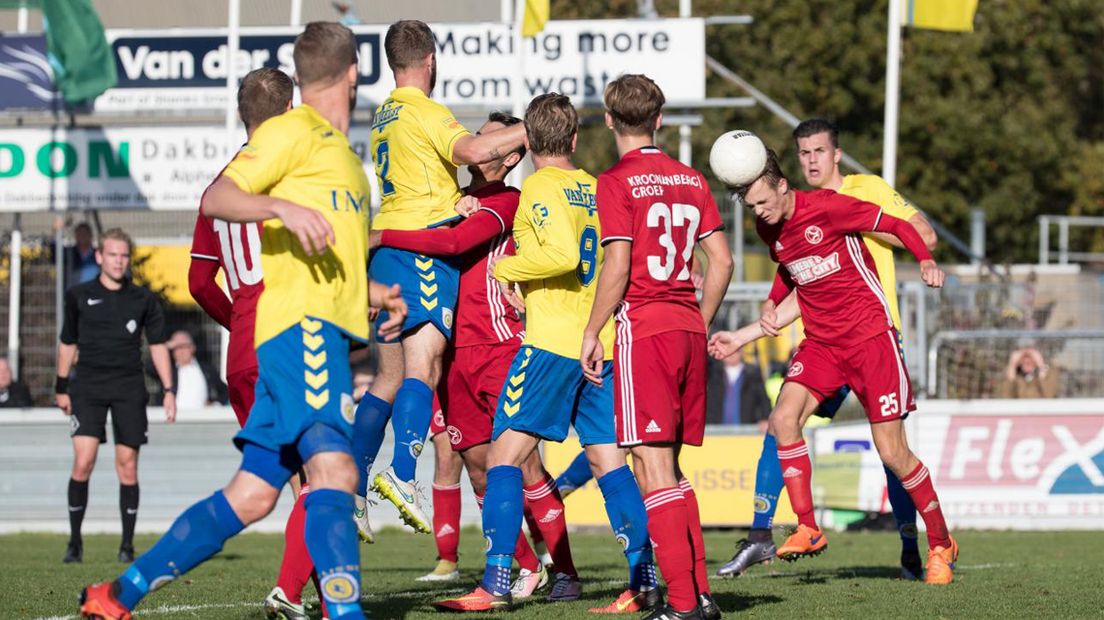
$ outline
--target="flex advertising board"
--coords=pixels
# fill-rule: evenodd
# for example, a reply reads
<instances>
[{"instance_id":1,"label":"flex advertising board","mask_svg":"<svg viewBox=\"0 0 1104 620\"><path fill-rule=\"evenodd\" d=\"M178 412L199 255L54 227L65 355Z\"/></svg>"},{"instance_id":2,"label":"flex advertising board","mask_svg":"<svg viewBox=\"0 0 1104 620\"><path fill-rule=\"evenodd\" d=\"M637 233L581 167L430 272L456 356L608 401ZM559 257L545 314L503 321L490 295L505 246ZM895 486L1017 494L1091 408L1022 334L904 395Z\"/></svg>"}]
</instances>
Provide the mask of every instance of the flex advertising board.
<instances>
[{"instance_id":1,"label":"flex advertising board","mask_svg":"<svg viewBox=\"0 0 1104 620\"><path fill-rule=\"evenodd\" d=\"M952 527L1028 529L1104 529L1104 400L1047 400L921 401L921 408L907 422L911 448L930 470L945 515ZM818 500L828 507L888 511L885 495L885 478L866 423L833 425L816 429L814 436L815 460L814 486L820 490Z\"/></svg>"}]
</instances>

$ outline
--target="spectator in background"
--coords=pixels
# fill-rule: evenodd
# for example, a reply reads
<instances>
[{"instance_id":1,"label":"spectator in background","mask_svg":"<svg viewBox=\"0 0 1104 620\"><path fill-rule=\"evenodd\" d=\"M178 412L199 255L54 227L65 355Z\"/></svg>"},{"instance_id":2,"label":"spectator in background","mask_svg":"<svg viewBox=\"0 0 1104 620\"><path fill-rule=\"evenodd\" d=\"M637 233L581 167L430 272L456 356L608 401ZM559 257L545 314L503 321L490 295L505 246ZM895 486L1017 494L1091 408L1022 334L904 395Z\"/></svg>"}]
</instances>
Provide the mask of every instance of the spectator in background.
<instances>
[{"instance_id":1,"label":"spectator in background","mask_svg":"<svg viewBox=\"0 0 1104 620\"><path fill-rule=\"evenodd\" d=\"M1058 391L1058 370L1049 368L1040 352L1034 348L1027 347L1016 350L1011 355L1003 377L998 386L998 398L1056 398Z\"/></svg>"},{"instance_id":2,"label":"spectator in background","mask_svg":"<svg viewBox=\"0 0 1104 620\"><path fill-rule=\"evenodd\" d=\"M65 247L64 252L64 261L66 272L66 279L65 284L66 288L93 280L99 275L100 268L95 258L95 248L93 244L93 235L91 226L86 222L82 222L74 228L75 245Z\"/></svg>"},{"instance_id":3,"label":"spectator in background","mask_svg":"<svg viewBox=\"0 0 1104 620\"><path fill-rule=\"evenodd\" d=\"M764 430L771 408L761 373L755 365L744 364L741 351L728 357L721 363L711 361L709 376L709 387L707 395L707 424L757 424Z\"/></svg>"},{"instance_id":4,"label":"spectator in background","mask_svg":"<svg viewBox=\"0 0 1104 620\"><path fill-rule=\"evenodd\" d=\"M166 344L172 356L174 377L173 385L177 386L176 403L179 410L196 409L224 401L225 388L218 376L207 366L201 363L196 356L196 345L191 335L186 330L176 330Z\"/></svg>"},{"instance_id":5,"label":"spectator in background","mask_svg":"<svg viewBox=\"0 0 1104 620\"><path fill-rule=\"evenodd\" d=\"M0 408L11 408L32 407L32 401L27 387L20 382L14 380L11 366L7 358L0 356Z\"/></svg>"}]
</instances>

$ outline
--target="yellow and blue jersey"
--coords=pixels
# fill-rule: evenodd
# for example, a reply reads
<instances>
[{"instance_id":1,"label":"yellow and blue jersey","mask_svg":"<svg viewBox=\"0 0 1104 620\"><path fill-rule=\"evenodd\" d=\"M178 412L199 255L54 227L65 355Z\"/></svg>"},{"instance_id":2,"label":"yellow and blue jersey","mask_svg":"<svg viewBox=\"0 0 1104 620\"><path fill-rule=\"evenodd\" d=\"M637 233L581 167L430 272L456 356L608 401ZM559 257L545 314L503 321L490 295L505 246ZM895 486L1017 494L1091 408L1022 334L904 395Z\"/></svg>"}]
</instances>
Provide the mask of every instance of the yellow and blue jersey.
<instances>
[{"instance_id":1,"label":"yellow and blue jersey","mask_svg":"<svg viewBox=\"0 0 1104 620\"><path fill-rule=\"evenodd\" d=\"M447 107L430 99L417 87L401 87L394 90L375 112L371 134L371 149L382 197L381 209L374 223L377 230L414 230L427 228L457 217L454 207L461 195L456 176L457 167L453 162L453 149L458 139L469 134Z\"/></svg>"},{"instance_id":2,"label":"yellow and blue jersey","mask_svg":"<svg viewBox=\"0 0 1104 620\"><path fill-rule=\"evenodd\" d=\"M327 321L350 336L362 340L368 339L368 280L366 270L369 221L369 185L361 163L344 134L306 104L260 124L259 128L222 173L244 191L279 198L321 212L334 229L335 240L323 255L306 255L298 239L277 218L264 222L261 260L264 276L264 290L256 305L255 347L259 347L307 317Z\"/></svg>"},{"instance_id":3,"label":"yellow and blue jersey","mask_svg":"<svg viewBox=\"0 0 1104 620\"><path fill-rule=\"evenodd\" d=\"M585 171L544 167L523 182L519 205L513 225L516 255L504 258L496 264L494 275L500 281L521 283L526 309L526 344L565 357L578 360L581 352L583 334L593 304L603 252L599 242L601 236L595 197L596 179ZM614 334L612 318L599 333L607 359L612 359Z\"/></svg>"},{"instance_id":4,"label":"yellow and blue jersey","mask_svg":"<svg viewBox=\"0 0 1104 620\"><path fill-rule=\"evenodd\" d=\"M883 213L907 221L919 212L880 177L873 175L849 175L844 177L842 186L836 192L875 204L882 208ZM896 288L895 265L893 255L893 246L871 235L864 235L864 241L875 263L881 285L885 293L894 325L899 331L901 327Z\"/></svg>"}]
</instances>

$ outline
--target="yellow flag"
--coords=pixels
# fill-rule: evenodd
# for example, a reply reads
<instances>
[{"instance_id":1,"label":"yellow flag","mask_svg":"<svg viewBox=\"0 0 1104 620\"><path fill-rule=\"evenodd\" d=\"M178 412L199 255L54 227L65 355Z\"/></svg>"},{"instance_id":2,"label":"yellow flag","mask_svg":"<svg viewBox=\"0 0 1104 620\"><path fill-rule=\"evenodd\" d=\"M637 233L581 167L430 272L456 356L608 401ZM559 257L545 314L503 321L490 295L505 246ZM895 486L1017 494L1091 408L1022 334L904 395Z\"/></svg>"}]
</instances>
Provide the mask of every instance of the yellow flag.
<instances>
[{"instance_id":1,"label":"yellow flag","mask_svg":"<svg viewBox=\"0 0 1104 620\"><path fill-rule=\"evenodd\" d=\"M904 4L903 20L905 25L920 28L947 31L972 32L975 14L977 9L978 0L901 0Z\"/></svg>"},{"instance_id":2,"label":"yellow flag","mask_svg":"<svg viewBox=\"0 0 1104 620\"><path fill-rule=\"evenodd\" d=\"M525 10L522 28L522 37L531 37L542 31L550 17L550 0L525 0Z\"/></svg>"}]
</instances>

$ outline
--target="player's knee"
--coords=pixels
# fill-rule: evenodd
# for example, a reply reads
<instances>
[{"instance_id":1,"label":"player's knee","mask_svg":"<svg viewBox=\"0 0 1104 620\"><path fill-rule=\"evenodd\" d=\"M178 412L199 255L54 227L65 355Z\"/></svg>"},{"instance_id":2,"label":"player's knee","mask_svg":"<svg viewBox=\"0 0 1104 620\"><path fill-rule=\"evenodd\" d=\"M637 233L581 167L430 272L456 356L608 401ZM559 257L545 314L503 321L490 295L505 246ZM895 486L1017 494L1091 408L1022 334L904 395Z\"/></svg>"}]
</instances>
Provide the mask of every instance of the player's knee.
<instances>
[{"instance_id":1,"label":"player's knee","mask_svg":"<svg viewBox=\"0 0 1104 620\"><path fill-rule=\"evenodd\" d=\"M279 496L279 490L273 487L262 479L248 472L240 471L230 483L223 490L224 495L234 512L245 526L266 517L273 509Z\"/></svg>"},{"instance_id":2,"label":"player's knee","mask_svg":"<svg viewBox=\"0 0 1104 620\"><path fill-rule=\"evenodd\" d=\"M615 444L598 444L585 447L588 460L593 474L596 479L626 464L626 451Z\"/></svg>"},{"instance_id":3,"label":"player's knee","mask_svg":"<svg viewBox=\"0 0 1104 620\"><path fill-rule=\"evenodd\" d=\"M333 489L351 493L356 489L359 475L351 455L344 452L324 452L313 455L306 465L307 475L313 489Z\"/></svg>"},{"instance_id":4,"label":"player's knee","mask_svg":"<svg viewBox=\"0 0 1104 620\"><path fill-rule=\"evenodd\" d=\"M94 469L95 462L95 458L83 458L79 456L74 461L71 473L71 477L75 480L81 481L85 481L89 479Z\"/></svg>"}]
</instances>

